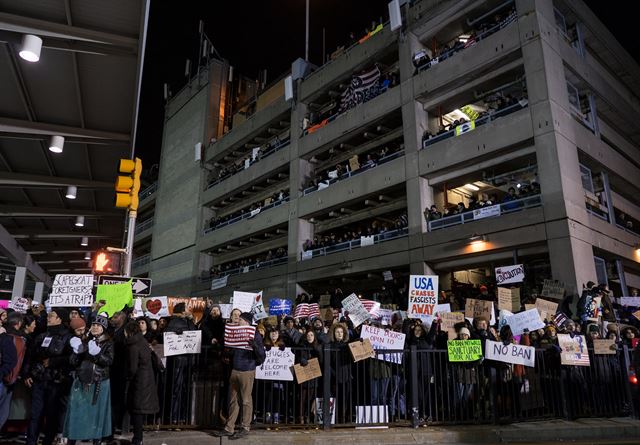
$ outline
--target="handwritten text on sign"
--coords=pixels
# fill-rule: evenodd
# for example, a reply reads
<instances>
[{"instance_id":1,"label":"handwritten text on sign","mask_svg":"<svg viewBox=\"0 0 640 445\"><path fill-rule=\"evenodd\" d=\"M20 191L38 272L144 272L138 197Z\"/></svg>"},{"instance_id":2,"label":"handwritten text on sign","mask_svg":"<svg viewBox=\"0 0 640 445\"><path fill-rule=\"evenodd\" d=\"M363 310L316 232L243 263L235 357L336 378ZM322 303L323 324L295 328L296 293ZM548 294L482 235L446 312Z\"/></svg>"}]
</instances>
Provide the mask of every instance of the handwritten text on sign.
<instances>
[{"instance_id":1,"label":"handwritten text on sign","mask_svg":"<svg viewBox=\"0 0 640 445\"><path fill-rule=\"evenodd\" d=\"M486 340L485 347L485 358L507 363L518 364L530 367L535 367L535 348L533 347L514 344L505 345L500 342L495 342L490 340Z\"/></svg>"},{"instance_id":2,"label":"handwritten text on sign","mask_svg":"<svg viewBox=\"0 0 640 445\"><path fill-rule=\"evenodd\" d=\"M411 275L408 296L408 316L411 318L429 318L434 314L434 309L438 302L438 285L439 277L436 275Z\"/></svg>"},{"instance_id":3,"label":"handwritten text on sign","mask_svg":"<svg viewBox=\"0 0 640 445\"><path fill-rule=\"evenodd\" d=\"M355 328L370 318L370 315L363 305L359 299L356 294L352 293L352 294L342 300L343 310L349 313L349 318L353 324Z\"/></svg>"},{"instance_id":4,"label":"handwritten text on sign","mask_svg":"<svg viewBox=\"0 0 640 445\"><path fill-rule=\"evenodd\" d=\"M496 279L497 284L500 285L511 283L515 283L522 282L525 276L524 269L522 263L517 265L499 267L495 269Z\"/></svg>"},{"instance_id":5,"label":"handwritten text on sign","mask_svg":"<svg viewBox=\"0 0 640 445\"><path fill-rule=\"evenodd\" d=\"M448 358L450 362L466 362L479 360L482 356L481 340L447 340Z\"/></svg>"},{"instance_id":6,"label":"handwritten text on sign","mask_svg":"<svg viewBox=\"0 0 640 445\"><path fill-rule=\"evenodd\" d=\"M94 275L86 274L56 274L50 295L49 302L51 307L87 307L93 305L93 297L92 292Z\"/></svg>"},{"instance_id":7,"label":"handwritten text on sign","mask_svg":"<svg viewBox=\"0 0 640 445\"><path fill-rule=\"evenodd\" d=\"M185 354L199 354L201 351L201 331L184 331L181 335L171 332L164 332L164 357Z\"/></svg>"},{"instance_id":8,"label":"handwritten text on sign","mask_svg":"<svg viewBox=\"0 0 640 445\"><path fill-rule=\"evenodd\" d=\"M506 322L511 328L513 335L519 335L523 333L525 329L529 330L531 332L545 327L545 325L540 318L538 311L534 308L529 310L525 311L506 317Z\"/></svg>"},{"instance_id":9,"label":"handwritten text on sign","mask_svg":"<svg viewBox=\"0 0 640 445\"><path fill-rule=\"evenodd\" d=\"M254 339L256 327L252 326L244 326L227 324L225 325L224 342L225 347L232 348L251 350L250 342Z\"/></svg>"},{"instance_id":10,"label":"handwritten text on sign","mask_svg":"<svg viewBox=\"0 0 640 445\"><path fill-rule=\"evenodd\" d=\"M396 350L404 350L406 335L402 333L365 325L362 328L361 337L370 341L374 349L379 350L383 349ZM401 364L402 362L402 353L379 353L376 358L382 360L394 363Z\"/></svg>"},{"instance_id":11,"label":"handwritten text on sign","mask_svg":"<svg viewBox=\"0 0 640 445\"><path fill-rule=\"evenodd\" d=\"M276 348L272 348L266 352L266 357L264 363L260 366L256 368L256 373L255 378L261 380L293 381L293 375L290 369L294 364L295 356L290 347L283 350Z\"/></svg>"}]
</instances>

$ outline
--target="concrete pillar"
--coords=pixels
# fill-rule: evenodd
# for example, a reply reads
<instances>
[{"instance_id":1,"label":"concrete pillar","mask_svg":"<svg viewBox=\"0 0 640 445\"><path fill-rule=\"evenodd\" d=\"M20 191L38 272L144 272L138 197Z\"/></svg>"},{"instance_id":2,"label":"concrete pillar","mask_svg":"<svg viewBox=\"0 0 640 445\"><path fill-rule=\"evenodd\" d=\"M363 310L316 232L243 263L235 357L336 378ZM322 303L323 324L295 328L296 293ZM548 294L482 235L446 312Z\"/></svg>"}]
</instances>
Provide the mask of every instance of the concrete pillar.
<instances>
[{"instance_id":1,"label":"concrete pillar","mask_svg":"<svg viewBox=\"0 0 640 445\"><path fill-rule=\"evenodd\" d=\"M34 304L35 302L42 303L43 301L44 282L36 282L34 291L33 300Z\"/></svg>"},{"instance_id":2,"label":"concrete pillar","mask_svg":"<svg viewBox=\"0 0 640 445\"><path fill-rule=\"evenodd\" d=\"M26 267L16 266L13 285L12 294L12 300L19 298L24 296L24 294L26 283L26 275L27 271Z\"/></svg>"},{"instance_id":3,"label":"concrete pillar","mask_svg":"<svg viewBox=\"0 0 640 445\"><path fill-rule=\"evenodd\" d=\"M557 238L548 240L549 254L553 279L561 281L565 283L567 295L572 294L579 295L583 285L590 281L597 282L597 277L596 273L592 245L574 237L570 237ZM574 297L574 304L578 301Z\"/></svg>"}]
</instances>

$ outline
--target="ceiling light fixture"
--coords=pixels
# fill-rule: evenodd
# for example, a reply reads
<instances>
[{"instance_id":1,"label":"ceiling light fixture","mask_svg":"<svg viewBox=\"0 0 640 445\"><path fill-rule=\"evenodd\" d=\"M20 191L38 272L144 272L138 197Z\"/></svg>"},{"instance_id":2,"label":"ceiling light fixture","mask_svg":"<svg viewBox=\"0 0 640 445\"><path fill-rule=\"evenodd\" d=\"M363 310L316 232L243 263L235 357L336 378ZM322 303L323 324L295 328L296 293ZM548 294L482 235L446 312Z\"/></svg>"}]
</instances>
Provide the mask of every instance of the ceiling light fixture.
<instances>
[{"instance_id":1,"label":"ceiling light fixture","mask_svg":"<svg viewBox=\"0 0 640 445\"><path fill-rule=\"evenodd\" d=\"M469 239L469 244L473 244L471 245L482 243L487 241L487 239L486 235L479 235L473 234Z\"/></svg>"},{"instance_id":2,"label":"ceiling light fixture","mask_svg":"<svg viewBox=\"0 0 640 445\"><path fill-rule=\"evenodd\" d=\"M90 252L86 252L84 258L84 260L91 260L91 254Z\"/></svg>"},{"instance_id":3,"label":"ceiling light fixture","mask_svg":"<svg viewBox=\"0 0 640 445\"><path fill-rule=\"evenodd\" d=\"M466 184L463 186L469 190L474 191L479 191L480 189L480 188L473 184Z\"/></svg>"},{"instance_id":4,"label":"ceiling light fixture","mask_svg":"<svg viewBox=\"0 0 640 445\"><path fill-rule=\"evenodd\" d=\"M75 226L78 227L84 227L85 219L85 217L83 216L77 216L75 223Z\"/></svg>"},{"instance_id":5,"label":"ceiling light fixture","mask_svg":"<svg viewBox=\"0 0 640 445\"><path fill-rule=\"evenodd\" d=\"M77 193L77 187L75 186L68 186L66 192L66 198L71 199L76 199Z\"/></svg>"},{"instance_id":6,"label":"ceiling light fixture","mask_svg":"<svg viewBox=\"0 0 640 445\"><path fill-rule=\"evenodd\" d=\"M88 246L88 237L82 237L81 242L81 246Z\"/></svg>"},{"instance_id":7,"label":"ceiling light fixture","mask_svg":"<svg viewBox=\"0 0 640 445\"><path fill-rule=\"evenodd\" d=\"M63 153L64 143L65 140L63 136L56 135L52 135L50 139L49 146L49 150L54 153Z\"/></svg>"},{"instance_id":8,"label":"ceiling light fixture","mask_svg":"<svg viewBox=\"0 0 640 445\"><path fill-rule=\"evenodd\" d=\"M29 62L38 62L40 58L41 51L42 45L42 39L36 35L28 34L23 35L21 48L19 52L20 57L25 60Z\"/></svg>"}]
</instances>

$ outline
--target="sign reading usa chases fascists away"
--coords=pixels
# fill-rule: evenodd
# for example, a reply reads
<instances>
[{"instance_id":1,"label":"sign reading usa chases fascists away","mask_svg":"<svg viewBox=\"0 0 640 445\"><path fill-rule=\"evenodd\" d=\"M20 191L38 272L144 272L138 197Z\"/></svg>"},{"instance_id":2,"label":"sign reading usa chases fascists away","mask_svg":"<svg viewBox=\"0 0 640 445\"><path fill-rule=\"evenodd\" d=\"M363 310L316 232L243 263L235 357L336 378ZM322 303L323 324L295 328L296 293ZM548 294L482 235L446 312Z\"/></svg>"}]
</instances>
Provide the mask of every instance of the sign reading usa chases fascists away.
<instances>
[{"instance_id":1,"label":"sign reading usa chases fascists away","mask_svg":"<svg viewBox=\"0 0 640 445\"><path fill-rule=\"evenodd\" d=\"M423 318L427 319L433 316L434 309L438 302L438 291L439 277L436 275L411 275L410 280L408 298L408 316L411 318Z\"/></svg>"},{"instance_id":2,"label":"sign reading usa chases fascists away","mask_svg":"<svg viewBox=\"0 0 640 445\"><path fill-rule=\"evenodd\" d=\"M496 280L497 284L500 285L511 283L515 283L522 282L525 276L524 269L522 263L517 265L507 266L495 268Z\"/></svg>"},{"instance_id":3,"label":"sign reading usa chases fascists away","mask_svg":"<svg viewBox=\"0 0 640 445\"><path fill-rule=\"evenodd\" d=\"M94 277L90 274L56 274L50 295L49 302L51 307L86 307L93 305L93 299L92 290Z\"/></svg>"}]
</instances>

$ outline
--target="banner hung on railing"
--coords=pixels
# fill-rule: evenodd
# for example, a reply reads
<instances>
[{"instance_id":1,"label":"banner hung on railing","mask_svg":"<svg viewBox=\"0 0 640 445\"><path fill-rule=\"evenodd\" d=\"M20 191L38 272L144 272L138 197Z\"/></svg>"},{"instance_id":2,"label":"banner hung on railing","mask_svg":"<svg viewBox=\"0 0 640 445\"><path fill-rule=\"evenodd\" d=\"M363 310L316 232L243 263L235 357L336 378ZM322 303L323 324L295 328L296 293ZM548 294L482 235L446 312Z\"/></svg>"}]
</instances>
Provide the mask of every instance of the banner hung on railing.
<instances>
[{"instance_id":1,"label":"banner hung on railing","mask_svg":"<svg viewBox=\"0 0 640 445\"><path fill-rule=\"evenodd\" d=\"M438 302L438 291L439 277L436 275L410 275L410 279L408 297L408 317L413 318L430 319L434 314L434 310Z\"/></svg>"},{"instance_id":2,"label":"banner hung on railing","mask_svg":"<svg viewBox=\"0 0 640 445\"><path fill-rule=\"evenodd\" d=\"M455 136L459 136L461 135L469 132L475 130L475 121L469 121L471 122L466 122L455 127Z\"/></svg>"},{"instance_id":3,"label":"banner hung on railing","mask_svg":"<svg viewBox=\"0 0 640 445\"><path fill-rule=\"evenodd\" d=\"M222 288L227 286L228 276L229 275L225 275L224 277L213 279L212 282L211 290L214 290Z\"/></svg>"},{"instance_id":4,"label":"banner hung on railing","mask_svg":"<svg viewBox=\"0 0 640 445\"><path fill-rule=\"evenodd\" d=\"M482 219L490 217L500 216L500 205L495 205L491 206L487 206L477 209L473 210L473 219L475 220Z\"/></svg>"},{"instance_id":5,"label":"banner hung on railing","mask_svg":"<svg viewBox=\"0 0 640 445\"><path fill-rule=\"evenodd\" d=\"M517 364L523 365L529 367L535 367L535 348L533 347L514 344L505 345L500 342L496 342L489 340L485 340L485 358L506 363Z\"/></svg>"}]
</instances>

